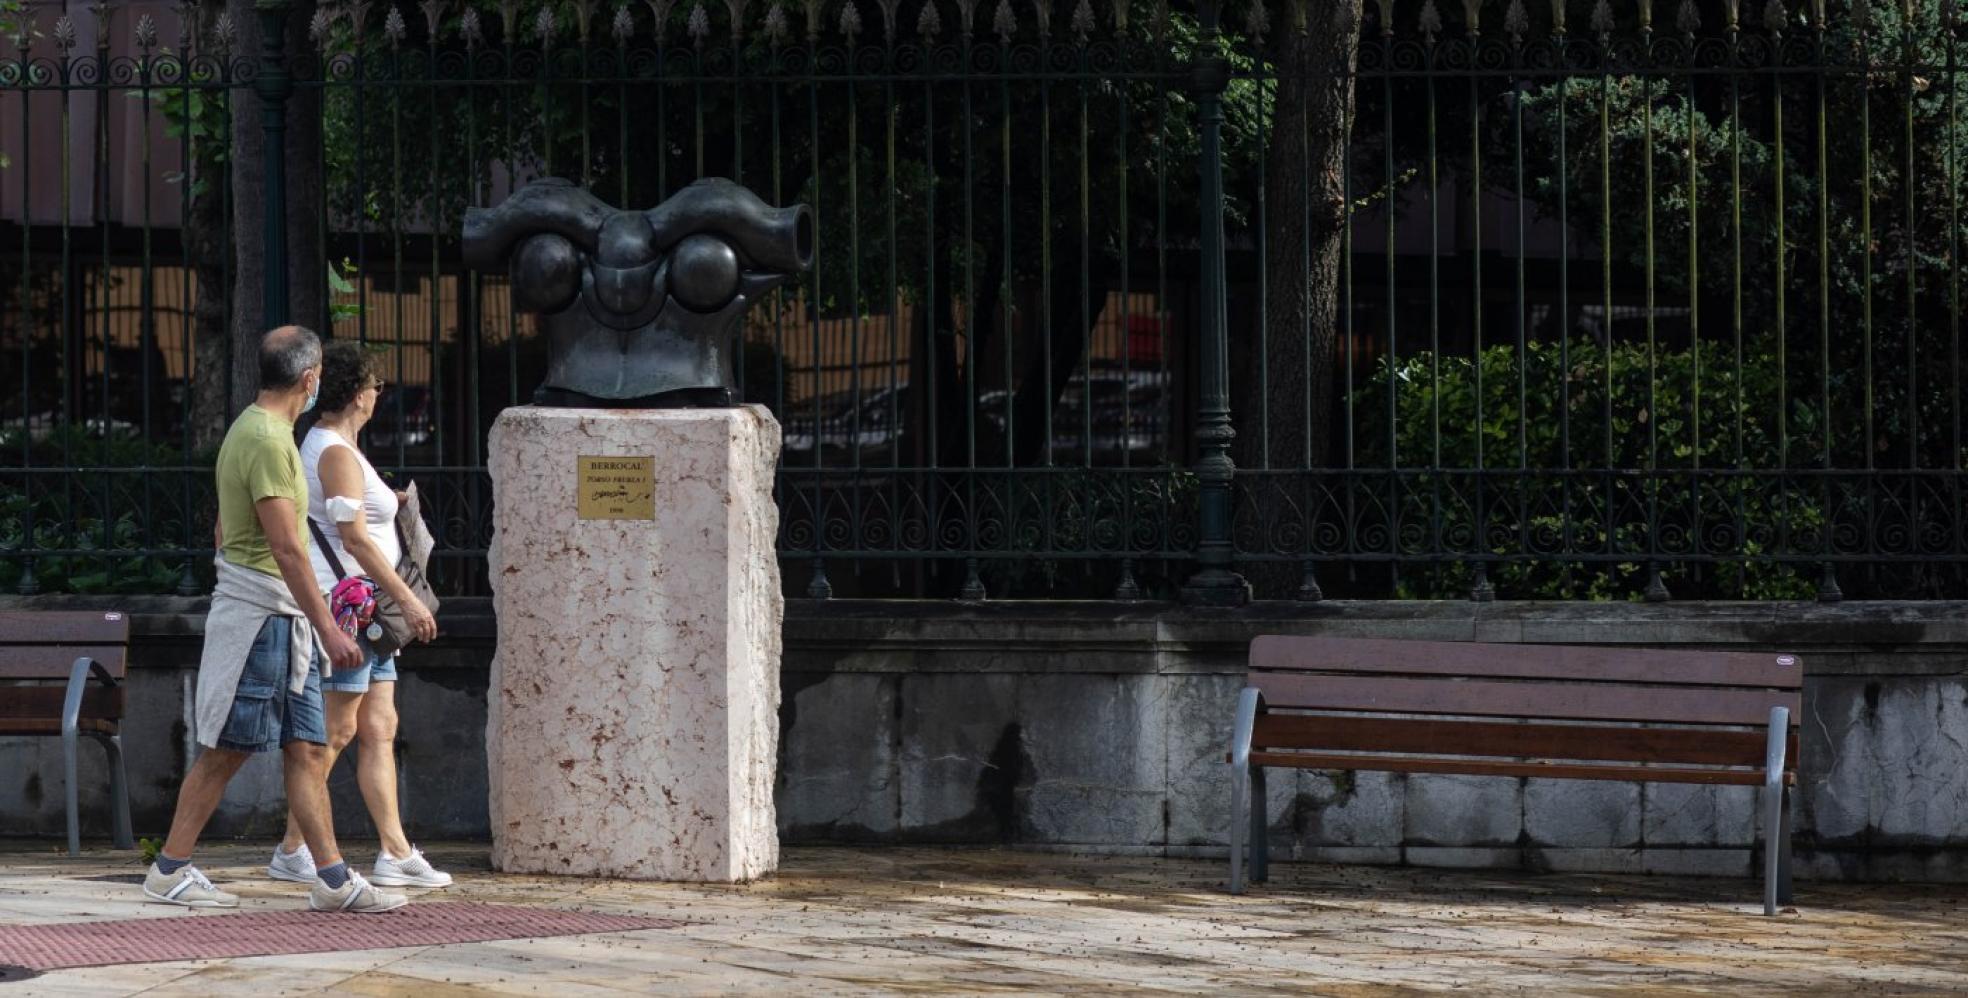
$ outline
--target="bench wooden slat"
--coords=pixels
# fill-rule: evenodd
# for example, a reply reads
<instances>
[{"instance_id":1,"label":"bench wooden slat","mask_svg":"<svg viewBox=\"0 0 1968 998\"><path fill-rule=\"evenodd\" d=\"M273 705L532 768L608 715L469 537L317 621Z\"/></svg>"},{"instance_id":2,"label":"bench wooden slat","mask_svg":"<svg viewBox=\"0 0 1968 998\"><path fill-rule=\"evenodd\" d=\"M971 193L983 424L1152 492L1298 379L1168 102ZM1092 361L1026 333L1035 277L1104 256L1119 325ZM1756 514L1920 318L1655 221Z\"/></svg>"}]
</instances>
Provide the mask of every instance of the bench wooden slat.
<instances>
[{"instance_id":1,"label":"bench wooden slat","mask_svg":"<svg viewBox=\"0 0 1968 998\"><path fill-rule=\"evenodd\" d=\"M0 718L0 736L49 736L62 734L60 717L48 718ZM85 717L78 720L78 730L84 733L114 735L119 733L116 721L110 719Z\"/></svg>"},{"instance_id":2,"label":"bench wooden slat","mask_svg":"<svg viewBox=\"0 0 1968 998\"><path fill-rule=\"evenodd\" d=\"M1372 771L1630 781L1660 781L1701 784L1762 785L1765 779L1761 770L1541 763L1476 760L1454 760L1381 756L1285 752L1253 752L1250 757L1252 765L1333 770ZM1794 773L1786 771L1785 782L1795 784Z\"/></svg>"},{"instance_id":3,"label":"bench wooden slat","mask_svg":"<svg viewBox=\"0 0 1968 998\"><path fill-rule=\"evenodd\" d=\"M89 657L100 663L111 676L120 679L125 676L127 647L117 645L92 645L46 644L37 646L0 644L0 679L33 679L66 680L76 658Z\"/></svg>"},{"instance_id":4,"label":"bench wooden slat","mask_svg":"<svg viewBox=\"0 0 1968 998\"><path fill-rule=\"evenodd\" d=\"M60 644L103 645L127 644L129 640L129 623L127 615L118 613L52 611L15 611L0 613L0 645L13 644L39 645Z\"/></svg>"},{"instance_id":5,"label":"bench wooden slat","mask_svg":"<svg viewBox=\"0 0 1968 998\"><path fill-rule=\"evenodd\" d=\"M1268 706L1275 708L1504 717L1550 720L1621 721L1727 725L1767 724L1771 706L1788 706L1795 725L1801 712L1801 692L1495 680L1252 672L1248 681L1261 691Z\"/></svg>"},{"instance_id":6,"label":"bench wooden slat","mask_svg":"<svg viewBox=\"0 0 1968 998\"><path fill-rule=\"evenodd\" d=\"M1619 682L1666 685L1698 685L1795 689L1802 687L1802 667L1796 655L1781 654L1664 651L1578 646L1326 638L1266 634L1253 639L1248 657L1251 670L1323 671Z\"/></svg>"},{"instance_id":7,"label":"bench wooden slat","mask_svg":"<svg viewBox=\"0 0 1968 998\"><path fill-rule=\"evenodd\" d=\"M1634 762L1662 762L1686 765L1761 766L1766 759L1765 731L1688 728L1653 728L1507 723L1503 722L1264 713L1255 718L1252 749L1288 748L1340 752L1378 752L1518 758ZM1795 769L1798 735L1791 731L1788 766Z\"/></svg>"},{"instance_id":8,"label":"bench wooden slat","mask_svg":"<svg viewBox=\"0 0 1968 998\"><path fill-rule=\"evenodd\" d=\"M0 718L19 719L60 719L67 693L63 686L22 686L18 687L0 687ZM109 687L93 682L83 693L79 716L110 719L122 718L124 706L124 686Z\"/></svg>"}]
</instances>

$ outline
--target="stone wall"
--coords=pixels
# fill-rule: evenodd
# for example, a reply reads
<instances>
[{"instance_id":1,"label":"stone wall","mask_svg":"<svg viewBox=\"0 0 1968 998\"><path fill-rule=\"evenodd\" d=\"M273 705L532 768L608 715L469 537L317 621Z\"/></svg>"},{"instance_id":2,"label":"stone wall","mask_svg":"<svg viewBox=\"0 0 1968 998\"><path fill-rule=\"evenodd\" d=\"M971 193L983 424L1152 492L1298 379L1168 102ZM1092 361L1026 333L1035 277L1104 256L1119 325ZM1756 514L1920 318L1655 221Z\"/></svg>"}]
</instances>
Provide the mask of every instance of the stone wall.
<instances>
[{"instance_id":1,"label":"stone wall","mask_svg":"<svg viewBox=\"0 0 1968 998\"><path fill-rule=\"evenodd\" d=\"M914 604L795 601L788 606L777 813L787 842L962 843L1168 855L1222 856L1229 796L1224 754L1245 645L1259 632L1781 650L1802 654L1807 671L1798 816L1799 876L1968 881L1968 607L1961 604L1558 604L1380 603L1268 604L1231 612L1201 612L1159 604ZM1274 856L1301 859L1543 869L1751 874L1757 830L1753 788L1280 771L1270 782ZM446 603L443 641L406 657L398 748L406 823L415 838L485 836L484 709L493 622L483 601L453 600ZM189 742L182 719L197 655L199 605L175 600L121 599L139 634L127 731L138 833L164 829ZM0 835L59 835L62 827L58 740L0 740ZM277 835L281 805L278 766L263 758L239 779L212 827L217 835ZM100 753L84 746L85 834L107 835ZM339 826L354 841L370 835L346 761L332 780ZM0 602L0 608L107 605L103 600L40 600Z\"/></svg>"}]
</instances>

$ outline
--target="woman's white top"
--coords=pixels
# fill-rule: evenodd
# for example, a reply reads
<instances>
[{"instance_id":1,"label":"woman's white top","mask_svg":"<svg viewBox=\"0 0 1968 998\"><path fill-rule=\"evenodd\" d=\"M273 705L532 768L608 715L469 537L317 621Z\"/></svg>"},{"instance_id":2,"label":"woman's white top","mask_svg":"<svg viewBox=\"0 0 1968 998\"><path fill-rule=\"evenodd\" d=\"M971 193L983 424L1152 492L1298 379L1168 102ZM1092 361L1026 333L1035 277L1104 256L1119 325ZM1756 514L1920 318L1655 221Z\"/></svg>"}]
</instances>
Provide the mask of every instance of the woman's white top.
<instances>
[{"instance_id":1,"label":"woman's white top","mask_svg":"<svg viewBox=\"0 0 1968 998\"><path fill-rule=\"evenodd\" d=\"M394 566L402 554L394 523L399 507L398 499L364 455L336 432L318 427L311 429L299 449L309 491L309 518L319 525L345 572L352 576L367 574L342 543L342 529L361 522L389 565ZM324 453L335 447L350 449L364 474L362 497L327 496L320 478L320 460ZM309 545L310 559L321 592L327 593L340 581L310 532Z\"/></svg>"}]
</instances>

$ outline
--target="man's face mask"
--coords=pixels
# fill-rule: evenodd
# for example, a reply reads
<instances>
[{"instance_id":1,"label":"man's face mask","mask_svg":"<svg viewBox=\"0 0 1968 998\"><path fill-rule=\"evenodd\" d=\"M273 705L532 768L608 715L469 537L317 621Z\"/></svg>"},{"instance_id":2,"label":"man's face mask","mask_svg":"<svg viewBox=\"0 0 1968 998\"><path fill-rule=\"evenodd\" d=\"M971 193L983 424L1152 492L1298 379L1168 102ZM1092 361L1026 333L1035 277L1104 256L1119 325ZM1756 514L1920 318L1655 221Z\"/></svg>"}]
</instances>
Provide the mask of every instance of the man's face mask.
<instances>
[{"instance_id":1,"label":"man's face mask","mask_svg":"<svg viewBox=\"0 0 1968 998\"><path fill-rule=\"evenodd\" d=\"M733 365L744 312L772 288L812 266L812 214L803 204L775 209L730 180L700 179L649 211L620 211L565 179L533 181L495 208L467 210L462 231L466 263L479 271L509 270L515 309L537 315L548 338L549 366L534 404L582 407L651 408L738 404Z\"/></svg>"}]
</instances>

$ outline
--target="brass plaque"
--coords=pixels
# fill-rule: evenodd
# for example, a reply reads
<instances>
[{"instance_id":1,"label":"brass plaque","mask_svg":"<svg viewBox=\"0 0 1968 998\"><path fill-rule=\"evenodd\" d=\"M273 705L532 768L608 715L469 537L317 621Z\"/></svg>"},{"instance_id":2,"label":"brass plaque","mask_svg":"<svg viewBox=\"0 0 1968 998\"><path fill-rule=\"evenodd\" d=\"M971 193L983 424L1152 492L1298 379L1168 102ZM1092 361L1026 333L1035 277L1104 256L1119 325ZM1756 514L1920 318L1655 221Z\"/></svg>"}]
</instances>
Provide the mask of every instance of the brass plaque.
<instances>
[{"instance_id":1,"label":"brass plaque","mask_svg":"<svg viewBox=\"0 0 1968 998\"><path fill-rule=\"evenodd\" d=\"M653 499L653 457L591 456L578 456L578 490L577 513L580 520L653 520L655 511Z\"/></svg>"}]
</instances>

